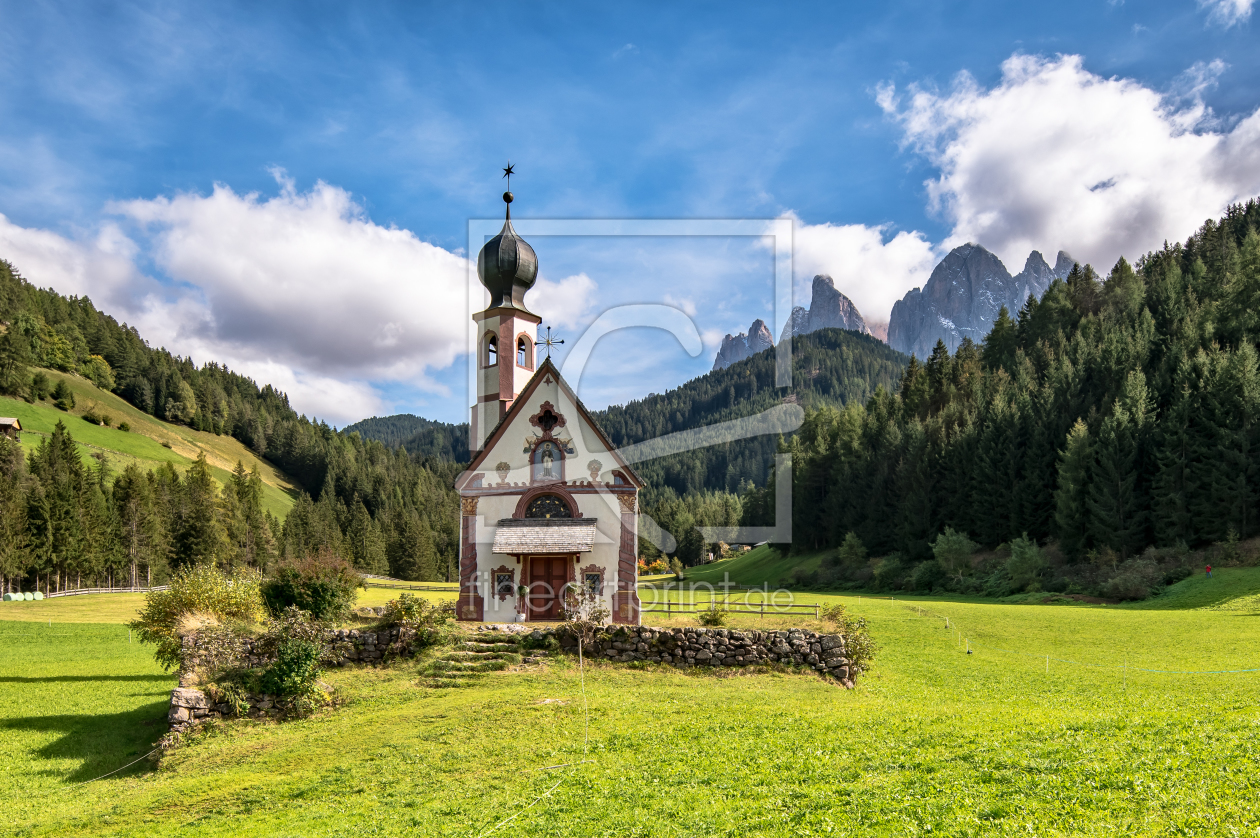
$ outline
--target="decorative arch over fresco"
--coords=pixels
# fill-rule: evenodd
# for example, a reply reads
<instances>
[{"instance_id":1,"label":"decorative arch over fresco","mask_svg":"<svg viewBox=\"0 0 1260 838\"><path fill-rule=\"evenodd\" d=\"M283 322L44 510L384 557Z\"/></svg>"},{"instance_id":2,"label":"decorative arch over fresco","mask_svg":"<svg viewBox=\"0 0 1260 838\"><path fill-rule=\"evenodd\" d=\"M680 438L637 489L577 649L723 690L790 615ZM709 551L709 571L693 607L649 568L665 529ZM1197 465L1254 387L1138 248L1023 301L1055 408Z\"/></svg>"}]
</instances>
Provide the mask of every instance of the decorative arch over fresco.
<instances>
[{"instance_id":1,"label":"decorative arch over fresco","mask_svg":"<svg viewBox=\"0 0 1260 838\"><path fill-rule=\"evenodd\" d=\"M512 516L516 519L524 519L530 504L538 497L544 495L556 495L563 499L571 511L574 518L582 517L579 507L573 495L561 485L556 484L533 487L525 492L520 498Z\"/></svg>"}]
</instances>

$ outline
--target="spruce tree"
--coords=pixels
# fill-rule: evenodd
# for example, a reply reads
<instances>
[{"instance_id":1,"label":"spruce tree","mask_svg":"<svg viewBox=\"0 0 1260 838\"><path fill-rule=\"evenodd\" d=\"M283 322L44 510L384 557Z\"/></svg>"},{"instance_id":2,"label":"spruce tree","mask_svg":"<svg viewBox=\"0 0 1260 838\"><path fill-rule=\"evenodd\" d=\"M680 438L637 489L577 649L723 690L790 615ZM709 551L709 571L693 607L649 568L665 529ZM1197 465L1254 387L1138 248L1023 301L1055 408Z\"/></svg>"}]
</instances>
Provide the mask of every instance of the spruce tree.
<instances>
[{"instance_id":1,"label":"spruce tree","mask_svg":"<svg viewBox=\"0 0 1260 838\"><path fill-rule=\"evenodd\" d=\"M1055 502L1055 531L1064 554L1074 561L1082 558L1090 543L1089 513L1086 505L1094 463L1094 451L1088 428L1083 420L1077 419L1066 437L1065 447L1060 454Z\"/></svg>"},{"instance_id":2,"label":"spruce tree","mask_svg":"<svg viewBox=\"0 0 1260 838\"><path fill-rule=\"evenodd\" d=\"M181 517L175 524L172 563L175 568L212 564L229 561L227 536L220 515L219 493L215 485L205 455L202 451L195 462L190 465L182 485L184 500Z\"/></svg>"},{"instance_id":3,"label":"spruce tree","mask_svg":"<svg viewBox=\"0 0 1260 838\"><path fill-rule=\"evenodd\" d=\"M1013 371L1018 340L1016 326L1006 307L1002 306L997 317L983 344L982 357L985 367L992 371L1003 367L1009 372Z\"/></svg>"}]
</instances>

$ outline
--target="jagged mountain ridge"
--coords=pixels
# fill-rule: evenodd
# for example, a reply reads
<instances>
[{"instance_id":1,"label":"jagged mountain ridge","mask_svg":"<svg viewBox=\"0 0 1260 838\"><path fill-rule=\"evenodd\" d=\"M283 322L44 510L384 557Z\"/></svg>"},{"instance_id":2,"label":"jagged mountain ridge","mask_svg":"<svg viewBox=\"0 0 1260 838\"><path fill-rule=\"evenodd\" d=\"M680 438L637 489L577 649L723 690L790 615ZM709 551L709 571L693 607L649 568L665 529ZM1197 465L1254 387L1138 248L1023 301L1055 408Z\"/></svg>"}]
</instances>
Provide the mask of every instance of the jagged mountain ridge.
<instances>
[{"instance_id":1,"label":"jagged mountain ridge","mask_svg":"<svg viewBox=\"0 0 1260 838\"><path fill-rule=\"evenodd\" d=\"M811 303L809 309L799 306L793 308L781 334L780 341L790 336L800 336L825 328L838 328L870 335L871 331L860 313L849 298L835 288L833 279L828 275L820 274L813 277ZM747 333L725 336L715 359L714 371L725 369L737 362L775 345L772 334L762 319L756 319Z\"/></svg>"},{"instance_id":2,"label":"jagged mountain ridge","mask_svg":"<svg viewBox=\"0 0 1260 838\"><path fill-rule=\"evenodd\" d=\"M724 338L717 355L713 370L725 369L735 363L750 357L774 345L773 335L762 319L755 319L751 325L748 333L740 333L734 336L727 334Z\"/></svg>"},{"instance_id":3,"label":"jagged mountain ridge","mask_svg":"<svg viewBox=\"0 0 1260 838\"><path fill-rule=\"evenodd\" d=\"M903 353L927 357L938 340L943 340L952 353L966 337L979 344L989 331L1003 305L1014 315L1031 295L1040 298L1053 280L1066 278L1075 261L1063 250L1057 254L1055 266L1051 268L1039 251L1032 251L1019 275L1012 276L998 257L979 244L967 243L952 250L936 267L923 287L913 289L894 305L889 323L888 344Z\"/></svg>"}]
</instances>

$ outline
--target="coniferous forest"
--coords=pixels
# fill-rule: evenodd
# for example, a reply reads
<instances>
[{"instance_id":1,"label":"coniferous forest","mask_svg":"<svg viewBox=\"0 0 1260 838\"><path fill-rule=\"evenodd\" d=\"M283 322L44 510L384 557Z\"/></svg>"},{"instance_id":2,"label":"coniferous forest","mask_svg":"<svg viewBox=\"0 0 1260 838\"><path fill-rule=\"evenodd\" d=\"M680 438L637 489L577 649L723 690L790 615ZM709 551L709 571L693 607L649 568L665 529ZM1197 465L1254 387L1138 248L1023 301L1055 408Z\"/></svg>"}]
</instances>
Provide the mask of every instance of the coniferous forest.
<instances>
[{"instance_id":1,"label":"coniferous forest","mask_svg":"<svg viewBox=\"0 0 1260 838\"><path fill-rule=\"evenodd\" d=\"M910 361L895 393L879 391L863 404L810 411L802 430L782 447L794 455L793 551L839 550L814 581L923 589L942 587L1000 593L1043 583L1049 589L1152 587L1191 549L1214 545L1226 553L1260 531L1260 364L1260 203L1233 206L1219 222L1209 221L1187 241L1146 255L1132 266L1122 258L1104 278L1081 265L1012 317L1004 311L980 347L965 341L952 355L939 342L930 358ZM987 582L950 558L959 543L992 550L1004 545L1014 564ZM772 485L744 497L745 520L761 524L773 507ZM1045 544L1059 557L1061 568L1046 562ZM1019 572L1020 561L1036 567L1033 574Z\"/></svg>"},{"instance_id":2,"label":"coniferous forest","mask_svg":"<svg viewBox=\"0 0 1260 838\"><path fill-rule=\"evenodd\" d=\"M1224 549L1260 533L1260 206L1254 200L1205 225L1185 242L1112 267L1105 277L1082 265L1013 315L1004 311L981 346L965 341L952 354L940 343L928 359L908 359L868 336L828 329L795 340L792 390L775 388L770 350L672 390L596 414L618 445L753 414L789 399L806 406L805 425L787 440L754 439L688 452L636 465L648 484L643 507L677 542L676 556L694 565L707 551L694 527L771 524L775 486L768 478L775 449L793 453L793 553L834 552L834 556L798 582L1001 593L1044 585L1047 590L1149 589L1180 570L1189 551L1214 544ZM27 458L17 446L0 442L0 572L7 579L145 579L191 561L257 566L331 547L365 570L414 579L448 579L455 561L457 505L451 485L463 459L461 426L396 417L368 420L341 433L294 413L283 394L212 363L201 366L147 345L135 330L96 310L90 301L36 288L0 262L0 392L26 398L39 383L32 366L76 372L160 419L234 437L285 471L304 490L283 525L260 510L257 476L239 470L220 490L204 465L115 474L80 463L63 428ZM993 573L973 572L972 551L1009 556Z\"/></svg>"},{"instance_id":3,"label":"coniferous forest","mask_svg":"<svg viewBox=\"0 0 1260 838\"><path fill-rule=\"evenodd\" d=\"M201 366L148 345L136 330L97 310L87 297L68 297L32 285L0 260L0 321L7 325L0 339L0 393L35 400L46 377L31 370L39 366L79 374L159 419L235 438L283 470L303 490L283 525L260 511L258 477L240 472L220 490L203 462L181 472L172 468L110 474L103 464L89 468L79 461L67 430L60 428L28 459L15 443L0 441L0 572L7 584L66 580L127 583L132 579L162 581L170 568L194 562L243 563L265 568L278 558L303 556L328 546L366 571L424 580L447 579L456 559L457 502L451 485L459 467L444 458L415 456L299 416L283 394L211 362Z\"/></svg>"}]
</instances>

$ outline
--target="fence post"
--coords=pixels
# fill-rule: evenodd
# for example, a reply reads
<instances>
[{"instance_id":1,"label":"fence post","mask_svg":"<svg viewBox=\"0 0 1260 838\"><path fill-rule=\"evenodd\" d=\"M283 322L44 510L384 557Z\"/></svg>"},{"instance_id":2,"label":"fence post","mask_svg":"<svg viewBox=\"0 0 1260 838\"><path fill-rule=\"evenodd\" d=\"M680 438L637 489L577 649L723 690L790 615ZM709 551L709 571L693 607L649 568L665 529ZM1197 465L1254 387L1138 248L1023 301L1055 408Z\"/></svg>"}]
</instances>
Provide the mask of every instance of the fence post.
<instances>
[{"instance_id":1,"label":"fence post","mask_svg":"<svg viewBox=\"0 0 1260 838\"><path fill-rule=\"evenodd\" d=\"M819 603L815 603L814 605L815 615L815 619L819 619Z\"/></svg>"}]
</instances>

